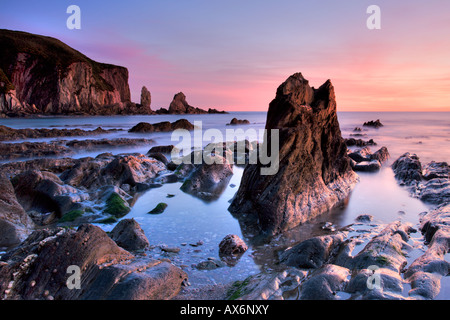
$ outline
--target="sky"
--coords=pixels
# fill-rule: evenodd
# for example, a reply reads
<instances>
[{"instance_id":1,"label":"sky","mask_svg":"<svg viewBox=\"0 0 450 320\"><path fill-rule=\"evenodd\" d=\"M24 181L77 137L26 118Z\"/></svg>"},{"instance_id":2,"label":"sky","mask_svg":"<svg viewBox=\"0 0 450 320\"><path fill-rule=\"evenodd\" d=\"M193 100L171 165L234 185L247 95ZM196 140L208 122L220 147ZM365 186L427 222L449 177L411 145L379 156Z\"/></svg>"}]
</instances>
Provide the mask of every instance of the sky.
<instances>
[{"instance_id":1,"label":"sky","mask_svg":"<svg viewBox=\"0 0 450 320\"><path fill-rule=\"evenodd\" d=\"M145 85L152 94L152 109L167 108L175 94L182 91L192 106L233 111L266 111L279 85L294 73L299 72L316 88L330 78L334 86L339 111L450 111L450 0L413 0L403 1L381 0L307 0L226 0L138 0L118 1L52 0L22 1L0 1L0 28L25 31L57 38L96 61L124 66L129 69L129 81L133 102L139 102L141 88ZM65 23L70 16L66 11L71 4L81 8L81 30L69 30ZM369 5L378 5L381 11L381 29L370 31L365 23L371 15L366 12Z\"/></svg>"}]
</instances>

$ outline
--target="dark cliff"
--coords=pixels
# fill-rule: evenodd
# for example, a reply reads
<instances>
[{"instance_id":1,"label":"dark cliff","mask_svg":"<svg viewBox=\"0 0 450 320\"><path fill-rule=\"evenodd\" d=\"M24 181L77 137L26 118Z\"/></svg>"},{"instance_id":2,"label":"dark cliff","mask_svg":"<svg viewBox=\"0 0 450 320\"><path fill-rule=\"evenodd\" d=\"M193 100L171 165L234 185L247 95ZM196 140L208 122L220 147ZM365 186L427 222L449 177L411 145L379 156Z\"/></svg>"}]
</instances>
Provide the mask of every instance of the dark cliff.
<instances>
[{"instance_id":1,"label":"dark cliff","mask_svg":"<svg viewBox=\"0 0 450 320\"><path fill-rule=\"evenodd\" d=\"M54 38L17 31L0 30L0 114L7 115L48 114L93 114L120 114L151 113L150 108L144 108L131 102L128 81L128 70L123 67L96 62L60 41Z\"/></svg>"}]
</instances>

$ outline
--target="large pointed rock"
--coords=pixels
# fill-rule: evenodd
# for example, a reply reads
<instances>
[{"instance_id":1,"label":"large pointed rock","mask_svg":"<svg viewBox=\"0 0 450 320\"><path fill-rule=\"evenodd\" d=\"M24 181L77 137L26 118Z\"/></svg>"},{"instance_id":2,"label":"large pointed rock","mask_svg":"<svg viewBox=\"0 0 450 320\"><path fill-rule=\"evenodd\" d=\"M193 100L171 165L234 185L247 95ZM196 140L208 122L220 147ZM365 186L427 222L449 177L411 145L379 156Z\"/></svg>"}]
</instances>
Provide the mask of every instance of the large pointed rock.
<instances>
[{"instance_id":1,"label":"large pointed rock","mask_svg":"<svg viewBox=\"0 0 450 320\"><path fill-rule=\"evenodd\" d=\"M275 99L270 103L266 123L268 137L264 142L270 151L268 143L271 139L271 129L279 129L279 171L273 175L261 175L262 164L248 165L244 171L240 187L229 208L231 212L238 216L255 217L262 231L275 234L307 221L332 208L347 197L357 181L357 176L352 170L346 152L347 148L342 137L337 117L334 89L329 79L318 90L310 87L309 82L299 72L290 77L278 88Z\"/></svg>"}]
</instances>

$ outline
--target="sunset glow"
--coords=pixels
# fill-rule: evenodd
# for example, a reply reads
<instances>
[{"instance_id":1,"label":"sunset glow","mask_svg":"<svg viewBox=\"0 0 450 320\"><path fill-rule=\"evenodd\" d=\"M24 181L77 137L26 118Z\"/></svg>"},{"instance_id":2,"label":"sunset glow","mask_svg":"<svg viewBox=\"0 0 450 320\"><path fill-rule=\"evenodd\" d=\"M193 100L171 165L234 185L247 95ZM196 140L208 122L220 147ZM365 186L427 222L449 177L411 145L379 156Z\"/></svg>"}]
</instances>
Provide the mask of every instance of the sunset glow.
<instances>
[{"instance_id":1,"label":"sunset glow","mask_svg":"<svg viewBox=\"0 0 450 320\"><path fill-rule=\"evenodd\" d=\"M57 38L95 60L128 67L133 101L139 101L141 87L145 85L152 92L152 109L167 107L176 92L183 91L191 105L205 108L212 107L232 111L265 111L270 101L274 98L277 85L293 72L302 72L316 88L330 78L335 88L339 111L450 111L450 18L450 2L437 0L427 1L409 0L407 5L384 0L376 1L382 12L382 30L368 30L366 25L368 1L322 1L318 3L311 1L190 1L182 2L152 1L134 1L98 4L91 1L75 0L82 11L82 30L68 30L65 24L67 3L62 1L14 2L0 4L0 28L43 34Z\"/></svg>"}]
</instances>

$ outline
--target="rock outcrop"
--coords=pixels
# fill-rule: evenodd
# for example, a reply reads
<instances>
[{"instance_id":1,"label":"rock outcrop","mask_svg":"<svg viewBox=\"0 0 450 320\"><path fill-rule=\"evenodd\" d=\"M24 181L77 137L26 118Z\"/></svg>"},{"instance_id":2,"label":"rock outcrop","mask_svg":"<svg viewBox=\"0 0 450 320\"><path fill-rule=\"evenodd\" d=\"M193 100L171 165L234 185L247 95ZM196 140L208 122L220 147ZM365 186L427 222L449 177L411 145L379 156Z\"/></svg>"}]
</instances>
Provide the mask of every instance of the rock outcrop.
<instances>
[{"instance_id":1,"label":"rock outcrop","mask_svg":"<svg viewBox=\"0 0 450 320\"><path fill-rule=\"evenodd\" d=\"M419 158L416 154L405 153L396 160L392 166L395 176L401 185L407 186L412 195L420 199L425 202L435 205L442 205L450 202L450 166L445 162L431 162L426 165L422 166Z\"/></svg>"},{"instance_id":2,"label":"rock outcrop","mask_svg":"<svg viewBox=\"0 0 450 320\"><path fill-rule=\"evenodd\" d=\"M8 116L20 116L32 114L59 114L64 115L79 114L100 115L123 114L149 114L152 110L132 103L128 81L128 70L123 67L96 62L58 40L53 38L16 31L0 30L0 97L0 114Z\"/></svg>"},{"instance_id":3,"label":"rock outcrop","mask_svg":"<svg viewBox=\"0 0 450 320\"><path fill-rule=\"evenodd\" d=\"M374 121L372 120L364 123L363 126L377 128L383 127L384 126L379 119L378 119Z\"/></svg>"},{"instance_id":4,"label":"rock outcrop","mask_svg":"<svg viewBox=\"0 0 450 320\"><path fill-rule=\"evenodd\" d=\"M240 120L242 119L233 118L228 125L237 125L250 124L250 122L246 119L244 119Z\"/></svg>"},{"instance_id":5,"label":"rock outcrop","mask_svg":"<svg viewBox=\"0 0 450 320\"><path fill-rule=\"evenodd\" d=\"M279 169L276 174L263 176L260 172L263 164L248 165L244 172L240 187L228 210L238 216L244 214L256 217L262 230L272 234L277 233L309 220L333 207L346 198L357 181L357 177L351 168L345 143L342 137L337 117L334 89L329 79L318 89L311 88L308 81L299 72L290 77L278 88L275 99L270 103L267 118L266 127L268 134L264 143L268 149L272 129L279 130Z\"/></svg>"},{"instance_id":6,"label":"rock outcrop","mask_svg":"<svg viewBox=\"0 0 450 320\"><path fill-rule=\"evenodd\" d=\"M228 162L227 159L219 155L204 155L204 161L200 164L180 164L179 171L181 174L185 169L189 173L183 184L180 188L182 191L204 200L209 201L218 199L227 186L233 174L233 165Z\"/></svg>"},{"instance_id":7,"label":"rock outcrop","mask_svg":"<svg viewBox=\"0 0 450 320\"><path fill-rule=\"evenodd\" d=\"M175 94L173 99L169 106L169 109L162 108L155 111L158 114L226 114L227 112L218 110L213 108L206 110L196 107L189 105L183 92L178 92L180 93Z\"/></svg>"},{"instance_id":8,"label":"rock outcrop","mask_svg":"<svg viewBox=\"0 0 450 320\"><path fill-rule=\"evenodd\" d=\"M377 171L381 168L382 164L388 160L390 156L388 151L386 147L382 147L374 153L367 147L362 148L349 153L349 157L351 158L351 165L354 171L372 172Z\"/></svg>"},{"instance_id":9,"label":"rock outcrop","mask_svg":"<svg viewBox=\"0 0 450 320\"><path fill-rule=\"evenodd\" d=\"M17 248L2 255L0 262L0 292L4 300L115 300L131 300L170 299L178 293L184 280L188 277L182 270L169 263L149 258L140 258L119 247L104 231L97 227L89 224L83 224L76 230L58 228L38 230L34 232ZM78 284L69 277L75 273L69 269L75 266L79 268L79 287L70 287Z\"/></svg>"},{"instance_id":10,"label":"rock outcrop","mask_svg":"<svg viewBox=\"0 0 450 320\"><path fill-rule=\"evenodd\" d=\"M151 110L150 105L151 107L151 94L145 86L143 86L141 90L141 96L140 101L141 107L142 107L148 110Z\"/></svg>"},{"instance_id":11,"label":"rock outcrop","mask_svg":"<svg viewBox=\"0 0 450 320\"><path fill-rule=\"evenodd\" d=\"M126 250L131 251L141 250L146 248L150 245L145 233L138 223L133 219L123 219L114 227L110 234L111 237L118 245Z\"/></svg>"}]
</instances>

